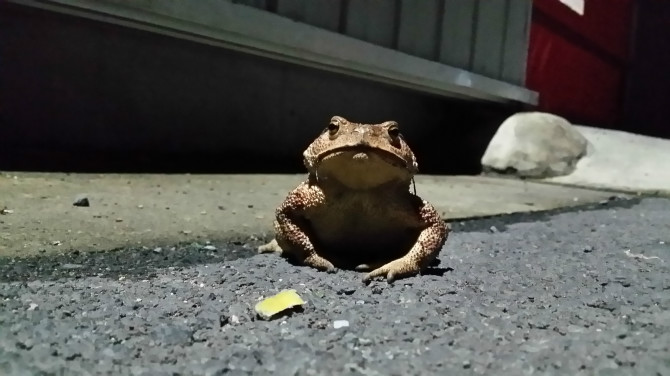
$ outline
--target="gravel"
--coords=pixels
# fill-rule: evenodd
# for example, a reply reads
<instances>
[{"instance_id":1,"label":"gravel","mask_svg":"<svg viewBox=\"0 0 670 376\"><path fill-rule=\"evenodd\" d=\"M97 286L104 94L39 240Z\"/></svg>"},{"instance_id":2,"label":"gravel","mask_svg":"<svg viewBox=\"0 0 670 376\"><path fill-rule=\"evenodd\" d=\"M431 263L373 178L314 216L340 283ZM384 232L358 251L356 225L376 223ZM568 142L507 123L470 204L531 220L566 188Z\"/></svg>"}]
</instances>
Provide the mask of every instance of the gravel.
<instances>
[{"instance_id":1,"label":"gravel","mask_svg":"<svg viewBox=\"0 0 670 376\"><path fill-rule=\"evenodd\" d=\"M293 265L273 254L256 255L253 250L259 241L179 245L159 249L154 247L0 260L0 374L7 375L374 375L484 374L507 375L545 374L586 375L670 375L670 199L646 198L638 200L610 202L573 211L514 215L456 223L437 267L420 276L400 280L392 284L377 280L366 286L361 281L363 274L344 270L332 275ZM283 289L295 289L307 303L302 310L271 320L261 320L252 310L256 302Z\"/></svg>"}]
</instances>

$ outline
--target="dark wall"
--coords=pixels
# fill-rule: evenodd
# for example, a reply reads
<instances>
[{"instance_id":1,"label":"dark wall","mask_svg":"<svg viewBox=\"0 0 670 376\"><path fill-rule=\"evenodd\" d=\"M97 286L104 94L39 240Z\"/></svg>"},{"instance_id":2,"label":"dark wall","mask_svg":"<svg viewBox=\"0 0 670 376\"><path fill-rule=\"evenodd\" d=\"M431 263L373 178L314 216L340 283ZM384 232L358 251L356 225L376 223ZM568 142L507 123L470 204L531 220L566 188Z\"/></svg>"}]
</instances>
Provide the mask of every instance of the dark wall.
<instances>
[{"instance_id":1,"label":"dark wall","mask_svg":"<svg viewBox=\"0 0 670 376\"><path fill-rule=\"evenodd\" d=\"M670 138L670 1L654 0L637 0L631 62L628 74L628 81L624 108L625 116L625 130L632 132L667 138Z\"/></svg>"},{"instance_id":2,"label":"dark wall","mask_svg":"<svg viewBox=\"0 0 670 376\"><path fill-rule=\"evenodd\" d=\"M490 137L500 123L514 109L452 101L356 79L145 32L0 2L0 169L115 171L181 171L200 172L265 171L302 171L301 152L335 114L360 122L379 122L391 119L398 120L417 155L422 172L477 173L481 156Z\"/></svg>"}]
</instances>

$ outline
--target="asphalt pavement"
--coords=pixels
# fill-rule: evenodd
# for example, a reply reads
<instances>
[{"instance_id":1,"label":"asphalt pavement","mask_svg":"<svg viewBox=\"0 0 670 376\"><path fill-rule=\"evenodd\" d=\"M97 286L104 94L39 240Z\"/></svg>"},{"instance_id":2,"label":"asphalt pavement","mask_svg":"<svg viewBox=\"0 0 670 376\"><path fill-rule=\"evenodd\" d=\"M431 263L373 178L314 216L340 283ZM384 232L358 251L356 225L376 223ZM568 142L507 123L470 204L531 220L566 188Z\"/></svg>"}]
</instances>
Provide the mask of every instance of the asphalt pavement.
<instances>
[{"instance_id":1,"label":"asphalt pavement","mask_svg":"<svg viewBox=\"0 0 670 376\"><path fill-rule=\"evenodd\" d=\"M366 286L361 281L363 274L347 270L331 274L293 265L278 256L254 252L261 239L207 244L184 244L156 249L150 247L94 252L72 252L0 259L0 375L382 375L479 374L502 375L670 375L670 200L661 198L612 200L591 206L544 213L516 214L453 223L454 230L441 254L440 265L419 276L399 280L392 284L377 280ZM256 302L283 289L295 289L307 303L303 310L269 321L258 319L252 310Z\"/></svg>"}]
</instances>

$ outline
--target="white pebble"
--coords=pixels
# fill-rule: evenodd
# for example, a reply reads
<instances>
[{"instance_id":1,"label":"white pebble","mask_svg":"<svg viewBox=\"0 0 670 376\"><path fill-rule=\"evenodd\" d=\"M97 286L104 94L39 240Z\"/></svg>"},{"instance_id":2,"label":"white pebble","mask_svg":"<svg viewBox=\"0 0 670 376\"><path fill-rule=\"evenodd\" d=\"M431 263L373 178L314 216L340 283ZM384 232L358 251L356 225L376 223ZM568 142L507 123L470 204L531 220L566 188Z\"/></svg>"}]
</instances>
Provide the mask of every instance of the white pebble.
<instances>
[{"instance_id":1,"label":"white pebble","mask_svg":"<svg viewBox=\"0 0 670 376\"><path fill-rule=\"evenodd\" d=\"M333 322L333 326L336 330L337 329L345 327L349 327L349 322L346 320L336 320Z\"/></svg>"}]
</instances>

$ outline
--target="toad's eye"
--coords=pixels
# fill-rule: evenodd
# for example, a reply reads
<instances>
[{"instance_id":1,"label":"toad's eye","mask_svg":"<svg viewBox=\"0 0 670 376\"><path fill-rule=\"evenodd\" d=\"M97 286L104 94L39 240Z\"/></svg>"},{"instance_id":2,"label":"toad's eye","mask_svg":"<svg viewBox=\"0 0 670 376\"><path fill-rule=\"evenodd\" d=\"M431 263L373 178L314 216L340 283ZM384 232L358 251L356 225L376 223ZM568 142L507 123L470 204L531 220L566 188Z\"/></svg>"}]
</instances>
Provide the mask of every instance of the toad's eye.
<instances>
[{"instance_id":1,"label":"toad's eye","mask_svg":"<svg viewBox=\"0 0 670 376\"><path fill-rule=\"evenodd\" d=\"M328 131L330 135L333 135L337 133L339 129L339 125L335 123L330 123L328 126Z\"/></svg>"},{"instance_id":2,"label":"toad's eye","mask_svg":"<svg viewBox=\"0 0 670 376\"><path fill-rule=\"evenodd\" d=\"M397 126L393 126L388 129L388 133L392 138L396 138L400 135L400 131L398 127Z\"/></svg>"}]
</instances>

